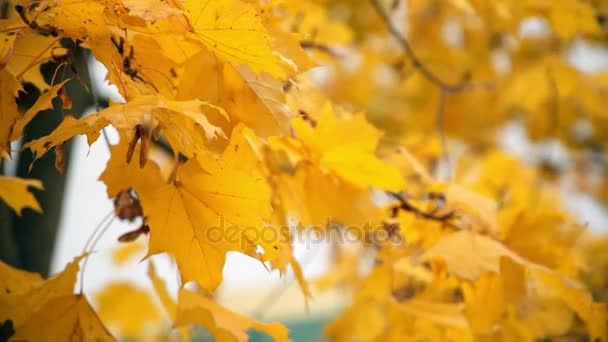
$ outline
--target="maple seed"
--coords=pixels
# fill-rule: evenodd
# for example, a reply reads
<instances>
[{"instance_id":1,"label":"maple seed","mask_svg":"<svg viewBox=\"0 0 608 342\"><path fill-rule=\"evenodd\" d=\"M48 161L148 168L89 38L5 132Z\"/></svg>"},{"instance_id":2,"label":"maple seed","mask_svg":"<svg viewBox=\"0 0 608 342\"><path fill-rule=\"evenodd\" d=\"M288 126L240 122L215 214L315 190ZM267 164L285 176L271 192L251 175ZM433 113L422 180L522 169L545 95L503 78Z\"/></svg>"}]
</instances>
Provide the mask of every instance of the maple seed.
<instances>
[{"instance_id":1,"label":"maple seed","mask_svg":"<svg viewBox=\"0 0 608 342\"><path fill-rule=\"evenodd\" d=\"M61 99L63 106L64 109L68 110L72 109L73 104L72 99L69 95L65 89L65 87L63 87L59 89L58 93L58 97Z\"/></svg>"},{"instance_id":2,"label":"maple seed","mask_svg":"<svg viewBox=\"0 0 608 342\"><path fill-rule=\"evenodd\" d=\"M126 75L130 77L134 81L139 81L151 87L158 93L159 91L157 87L153 83L149 82L143 78L139 75L139 71L133 67L133 62L135 58L134 53L135 53L132 44L129 48L129 54L125 56L125 39L121 36L118 42L113 35L110 39L123 59L122 61L123 71Z\"/></svg>"},{"instance_id":3,"label":"maple seed","mask_svg":"<svg viewBox=\"0 0 608 342\"><path fill-rule=\"evenodd\" d=\"M158 141L160 138L161 131L161 127L160 122L151 132L151 137L154 141Z\"/></svg>"},{"instance_id":4,"label":"maple seed","mask_svg":"<svg viewBox=\"0 0 608 342\"><path fill-rule=\"evenodd\" d=\"M131 190L125 190L120 192L119 192L114 201L114 210L115 214L118 218L122 220L126 220L132 222L135 218L143 216L143 210L138 199L134 196Z\"/></svg>"},{"instance_id":5,"label":"maple seed","mask_svg":"<svg viewBox=\"0 0 608 342\"><path fill-rule=\"evenodd\" d=\"M313 128L317 126L317 121L309 115L306 111L302 110L300 110L298 111L303 120L304 120L309 123L312 128L313 126Z\"/></svg>"},{"instance_id":6,"label":"maple seed","mask_svg":"<svg viewBox=\"0 0 608 342\"><path fill-rule=\"evenodd\" d=\"M122 234L118 239L119 242L131 242L137 239L140 235L144 235L148 234L150 230L148 225L146 224L142 224L138 229Z\"/></svg>"},{"instance_id":7,"label":"maple seed","mask_svg":"<svg viewBox=\"0 0 608 342\"><path fill-rule=\"evenodd\" d=\"M126 164L130 164L136 146L138 141L140 138L140 126L142 125L137 125L135 128L134 136L133 137L130 141L128 147L126 157Z\"/></svg>"},{"instance_id":8,"label":"maple seed","mask_svg":"<svg viewBox=\"0 0 608 342\"><path fill-rule=\"evenodd\" d=\"M66 143L64 140L64 142L60 144L55 147L55 167L59 172L62 175L64 175L65 171L66 160L65 155L65 149Z\"/></svg>"},{"instance_id":9,"label":"maple seed","mask_svg":"<svg viewBox=\"0 0 608 342\"><path fill-rule=\"evenodd\" d=\"M145 164L147 163L148 157L148 153L150 141L150 136L147 131L142 125L138 125L139 134L140 136L140 155L139 164L140 168L144 168Z\"/></svg>"},{"instance_id":10,"label":"maple seed","mask_svg":"<svg viewBox=\"0 0 608 342\"><path fill-rule=\"evenodd\" d=\"M57 28L50 25L46 25L40 26L35 21L31 21L26 17L25 12L25 6L18 4L15 5L15 9L24 23L32 29L42 34L49 35L56 37L59 35L59 31Z\"/></svg>"}]
</instances>

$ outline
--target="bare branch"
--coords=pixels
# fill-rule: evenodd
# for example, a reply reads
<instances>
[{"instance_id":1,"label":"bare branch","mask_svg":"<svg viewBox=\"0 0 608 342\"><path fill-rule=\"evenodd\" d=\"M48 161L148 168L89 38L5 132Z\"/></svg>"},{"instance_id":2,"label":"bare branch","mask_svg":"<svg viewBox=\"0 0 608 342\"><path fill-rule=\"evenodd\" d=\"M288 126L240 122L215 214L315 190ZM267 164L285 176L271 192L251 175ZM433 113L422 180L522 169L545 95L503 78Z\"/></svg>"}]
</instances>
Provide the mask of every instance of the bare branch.
<instances>
[{"instance_id":1,"label":"bare branch","mask_svg":"<svg viewBox=\"0 0 608 342\"><path fill-rule=\"evenodd\" d=\"M311 41L301 41L300 44L301 47L306 50L317 50L336 58L343 58L344 56L333 48L327 45L318 43Z\"/></svg>"},{"instance_id":2,"label":"bare branch","mask_svg":"<svg viewBox=\"0 0 608 342\"><path fill-rule=\"evenodd\" d=\"M428 212L422 210L415 206L410 202L407 199L403 194L396 192L388 192L386 193L395 199L399 202L399 209L410 212L416 215L426 219L445 223L454 217L454 212L450 211L444 214L438 214L434 211Z\"/></svg>"}]
</instances>

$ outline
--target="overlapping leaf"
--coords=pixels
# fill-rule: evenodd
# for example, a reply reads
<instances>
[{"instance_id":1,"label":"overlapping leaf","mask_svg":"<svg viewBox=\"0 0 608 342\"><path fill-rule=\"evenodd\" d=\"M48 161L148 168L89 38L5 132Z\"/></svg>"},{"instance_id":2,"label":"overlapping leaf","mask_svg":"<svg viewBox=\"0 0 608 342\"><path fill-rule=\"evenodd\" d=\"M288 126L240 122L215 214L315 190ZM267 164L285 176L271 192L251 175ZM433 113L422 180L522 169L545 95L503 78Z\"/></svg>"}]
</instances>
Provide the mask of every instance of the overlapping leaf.
<instances>
[{"instance_id":1,"label":"overlapping leaf","mask_svg":"<svg viewBox=\"0 0 608 342\"><path fill-rule=\"evenodd\" d=\"M214 52L222 59L238 65L245 64L257 72L266 72L274 76L281 76L285 73L281 68L279 60L270 48L271 39L261 21L256 9L252 4L237 0L222 1L218 0L209 0L201 1L187 0L184 5L185 10L188 14L188 19L192 35L209 49Z\"/></svg>"},{"instance_id":2,"label":"overlapping leaf","mask_svg":"<svg viewBox=\"0 0 608 342\"><path fill-rule=\"evenodd\" d=\"M8 204L20 216L23 208L28 207L39 212L43 211L34 195L27 189L30 187L35 188L39 190L43 190L43 185L39 180L33 179L25 179L14 177L0 176L0 198Z\"/></svg>"},{"instance_id":3,"label":"overlapping leaf","mask_svg":"<svg viewBox=\"0 0 608 342\"><path fill-rule=\"evenodd\" d=\"M263 178L258 178L246 171L242 158L228 158L224 160L205 152L197 155L178 167L173 179L168 182L159 177L139 177L135 166L126 166L124 157L116 154L117 161L111 161L105 173L102 177L110 189L134 187L140 198L151 232L150 248L147 255L165 252L172 254L175 258L185 281L197 281L202 287L211 292L218 286L222 279L222 272L226 251L233 250L255 255L253 247L257 245L263 247L265 260L275 259L279 234L272 235L277 239L268 239L265 230L277 228L267 226L270 216L270 189ZM135 179L131 180L123 178L127 171L123 171L128 169ZM154 170L143 169L140 174L143 175ZM238 146L232 148L238 150Z\"/></svg>"},{"instance_id":4,"label":"overlapping leaf","mask_svg":"<svg viewBox=\"0 0 608 342\"><path fill-rule=\"evenodd\" d=\"M31 149L38 158L51 148L60 144L76 135L83 134L87 135L88 144L92 144L99 137L101 129L110 124L117 128L126 132L132 132L137 125L147 126L151 130L157 127L165 136L175 151L190 156L199 151L204 151L205 141L225 136L222 131L207 120L205 112L210 111L221 115L224 113L222 109L199 100L185 101L169 101L156 96L143 96L123 104L117 104L97 113L78 120L68 116L51 134L28 143L27 147Z\"/></svg>"},{"instance_id":5,"label":"overlapping leaf","mask_svg":"<svg viewBox=\"0 0 608 342\"><path fill-rule=\"evenodd\" d=\"M181 325L196 323L206 328L213 334L217 341L248 341L247 330L253 329L267 333L276 341L282 342L287 341L291 341L288 336L288 329L278 323L265 324L237 314L224 308L205 296L184 290L180 290L176 324Z\"/></svg>"}]
</instances>

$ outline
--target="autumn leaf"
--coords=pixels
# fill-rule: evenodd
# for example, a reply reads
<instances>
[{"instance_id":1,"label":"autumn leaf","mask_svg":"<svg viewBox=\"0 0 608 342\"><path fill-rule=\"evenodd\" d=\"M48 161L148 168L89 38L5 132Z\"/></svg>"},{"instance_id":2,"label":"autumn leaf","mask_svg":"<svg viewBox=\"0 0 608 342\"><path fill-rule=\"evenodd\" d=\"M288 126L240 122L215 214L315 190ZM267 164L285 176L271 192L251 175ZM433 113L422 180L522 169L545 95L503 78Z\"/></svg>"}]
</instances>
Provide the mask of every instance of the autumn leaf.
<instances>
[{"instance_id":1,"label":"autumn leaf","mask_svg":"<svg viewBox=\"0 0 608 342\"><path fill-rule=\"evenodd\" d=\"M98 179L106 184L108 197L113 198L117 196L121 191L133 188L139 189L163 180L160 168L153 162L147 163L143 168L134 160L127 164L127 154L129 149L129 145L125 138L127 137L122 137L120 143L111 147L111 158L109 159L104 171ZM133 149L133 155L139 155L142 146L138 145Z\"/></svg>"},{"instance_id":2,"label":"autumn leaf","mask_svg":"<svg viewBox=\"0 0 608 342\"><path fill-rule=\"evenodd\" d=\"M534 271L533 276L538 278L546 285L552 289L586 324L591 340L595 339L604 340L608 337L608 333L606 323L608 319L608 309L605 303L601 303L595 302L587 290L579 284L557 274L538 271Z\"/></svg>"},{"instance_id":3,"label":"autumn leaf","mask_svg":"<svg viewBox=\"0 0 608 342\"><path fill-rule=\"evenodd\" d=\"M95 41L99 41L105 39L109 39L110 34L110 30L105 24L104 7L101 3L93 2L90 3L77 0L68 0L59 2L49 1L52 7L47 13L42 12L43 19L46 15L52 16L54 26L64 35L75 39ZM81 19L86 17L86 21Z\"/></svg>"},{"instance_id":4,"label":"autumn leaf","mask_svg":"<svg viewBox=\"0 0 608 342\"><path fill-rule=\"evenodd\" d=\"M15 328L14 340L45 341L49 339L56 340L67 340L71 338L90 339L102 341L116 341L113 337L109 334L84 296L74 294L74 288L79 267L79 262L87 255L77 257L65 267L63 271L45 280L38 274L18 270L0 262L0 286L3 290L0 294L0 321L10 320Z\"/></svg>"},{"instance_id":5,"label":"autumn leaf","mask_svg":"<svg viewBox=\"0 0 608 342\"><path fill-rule=\"evenodd\" d=\"M486 273L475 282L469 293L465 292L468 300L465 311L469 321L475 331L484 334L490 333L492 329L499 320L504 315L508 305L505 299L505 284L503 279L500 274L492 273Z\"/></svg>"},{"instance_id":6,"label":"autumn leaf","mask_svg":"<svg viewBox=\"0 0 608 342\"><path fill-rule=\"evenodd\" d=\"M177 87L176 99L183 100L202 99L225 109L230 117L230 122L220 123L227 133L230 127L239 123L243 123L255 130L257 134L264 136L277 135L288 131L289 117L284 112L274 111L270 108L276 108L277 104L274 99L265 93L272 91L263 86L265 92L261 92L259 83L249 81L231 64L220 59L209 51L203 50L185 61L184 66L189 72L183 75ZM208 82L200 83L203 76ZM275 91L272 96L277 96Z\"/></svg>"},{"instance_id":7,"label":"autumn leaf","mask_svg":"<svg viewBox=\"0 0 608 342\"><path fill-rule=\"evenodd\" d=\"M501 258L506 257L519 264L534 267L542 267L534 265L507 248L500 242L491 238L466 230L461 231L449 234L440 240L420 257L420 262L432 260L439 258L443 260L447 266L448 272L464 279L475 281L485 274L491 272L496 273L500 273L500 264Z\"/></svg>"},{"instance_id":8,"label":"autumn leaf","mask_svg":"<svg viewBox=\"0 0 608 342\"><path fill-rule=\"evenodd\" d=\"M0 286L5 289L0 295L0 320L11 319L16 327L20 326L31 314L37 311L50 300L66 296L72 295L78 270L78 263L83 257L77 257L70 263L66 267L63 271L44 281L38 274L17 270L12 268L6 264L0 263L0 270L3 275L0 279Z\"/></svg>"},{"instance_id":9,"label":"autumn leaf","mask_svg":"<svg viewBox=\"0 0 608 342\"><path fill-rule=\"evenodd\" d=\"M40 190L44 189L43 185L39 180L33 179L25 179L14 177L0 176L0 198L4 201L20 216L23 208L28 207L38 212L42 212L40 205L35 197L28 189L30 187Z\"/></svg>"},{"instance_id":10,"label":"autumn leaf","mask_svg":"<svg viewBox=\"0 0 608 342\"><path fill-rule=\"evenodd\" d=\"M30 82L42 91L49 87L40 71L40 65L50 59L53 48L58 45L58 39L48 35L42 35L32 30L28 30L12 36L15 40L12 52L6 65L6 70L16 77L22 76L19 80ZM13 22L10 26L14 27L18 24Z\"/></svg>"},{"instance_id":11,"label":"autumn leaf","mask_svg":"<svg viewBox=\"0 0 608 342\"><path fill-rule=\"evenodd\" d=\"M429 301L422 299L413 299L397 304L399 309L410 314L444 325L460 328L468 328L469 324L464 314L464 305L459 304L436 302Z\"/></svg>"},{"instance_id":12,"label":"autumn leaf","mask_svg":"<svg viewBox=\"0 0 608 342\"><path fill-rule=\"evenodd\" d=\"M17 105L16 100L18 93L18 91L22 89L20 83L5 68L0 71L0 122L2 122L2 126L0 126L0 142L2 149L1 154L10 153L10 138L13 127L20 116Z\"/></svg>"},{"instance_id":13,"label":"autumn leaf","mask_svg":"<svg viewBox=\"0 0 608 342\"><path fill-rule=\"evenodd\" d=\"M273 76L281 77L285 74L279 63L279 59L275 56L270 48L270 37L262 23L254 6L240 0L231 0L227 1L213 0L199 1L189 0L184 3L184 8L188 15L189 23L193 38L201 42L209 49L217 54L219 58L230 62L237 66L245 64L258 73L266 72Z\"/></svg>"},{"instance_id":14,"label":"autumn leaf","mask_svg":"<svg viewBox=\"0 0 608 342\"><path fill-rule=\"evenodd\" d=\"M123 0L122 3L128 11L129 15L133 15L141 18L147 21L153 21L167 18L168 17L181 14L184 12L172 7L167 3L161 0L140 1L138 0Z\"/></svg>"},{"instance_id":15,"label":"autumn leaf","mask_svg":"<svg viewBox=\"0 0 608 342\"><path fill-rule=\"evenodd\" d=\"M221 306L205 296L182 289L179 295L177 314L176 325L198 324L208 329L211 334L213 334L217 341L247 341L248 337L247 330L252 329L266 333L276 341L291 341L288 336L289 330L277 322L267 324L261 323L252 319L239 315Z\"/></svg>"},{"instance_id":16,"label":"autumn leaf","mask_svg":"<svg viewBox=\"0 0 608 342\"><path fill-rule=\"evenodd\" d=\"M130 132L138 125L152 126L152 129L158 125L162 132L177 151L189 156L205 149L206 140L223 137L224 133L218 128L207 121L205 114L206 110L223 113L222 109L199 100L185 101L171 101L155 96L143 96L124 104L117 104L97 113L78 120L69 116L50 134L25 145L32 150L38 159L50 149L78 134L86 134L89 146L99 137L101 129L110 124L119 129Z\"/></svg>"},{"instance_id":17,"label":"autumn leaf","mask_svg":"<svg viewBox=\"0 0 608 342\"><path fill-rule=\"evenodd\" d=\"M52 108L53 107L52 100L57 97L60 92L65 91L64 86L70 80L65 80L48 89L48 91L41 95L37 100L32 107L31 107L16 121L14 126L12 129L9 139L11 141L18 139L23 133L23 130L28 123L41 111Z\"/></svg>"},{"instance_id":18,"label":"autumn leaf","mask_svg":"<svg viewBox=\"0 0 608 342\"><path fill-rule=\"evenodd\" d=\"M153 262L150 262L148 266L148 271L147 273L151 281L156 294L157 294L164 309L171 319L174 322L177 310L177 304L174 299L170 295L165 282L159 275Z\"/></svg>"},{"instance_id":19,"label":"autumn leaf","mask_svg":"<svg viewBox=\"0 0 608 342\"><path fill-rule=\"evenodd\" d=\"M361 187L375 186L381 189L399 191L404 182L395 168L384 163L374 156L374 151L382 134L367 122L363 114L359 114L349 118L338 118L331 105L327 103L323 109L317 125L313 128L309 122L302 118L293 119L292 123L297 139L310 149L310 158L320 166L322 170L327 170L356 186ZM358 131L356 138L348 136L346 132Z\"/></svg>"},{"instance_id":20,"label":"autumn leaf","mask_svg":"<svg viewBox=\"0 0 608 342\"><path fill-rule=\"evenodd\" d=\"M168 290L166 282L160 277L153 262L150 262L148 268L148 275L151 281L155 291L167 315L168 315L172 322L176 321L177 308L177 304L176 300L172 297ZM181 333L183 340L189 340L192 333L188 327L177 327L177 330Z\"/></svg>"},{"instance_id":21,"label":"autumn leaf","mask_svg":"<svg viewBox=\"0 0 608 342\"><path fill-rule=\"evenodd\" d=\"M97 313L102 322L113 331L117 331L119 336L127 338L135 338L140 336L146 324L158 325L162 318L160 310L151 292L145 290L124 282L115 282L104 286L103 290L96 294L97 309ZM135 312L139 313L136 315L132 314Z\"/></svg>"},{"instance_id":22,"label":"autumn leaf","mask_svg":"<svg viewBox=\"0 0 608 342\"><path fill-rule=\"evenodd\" d=\"M252 253L252 247L259 244L264 250L264 256L271 260L276 253L275 246L279 241L264 239L265 222L270 216L270 197L269 189L263 178L257 178L242 169L242 160L229 158L225 161L207 153L189 160L178 168L174 179L168 183L157 176L140 176L148 173L147 169L141 170L139 176L135 168L128 166L122 156L117 156L117 161L111 160L102 178L112 191L125 188L129 185L134 187L139 196L151 230L151 235L148 255L165 252L169 252L175 257L181 273L185 281L196 281L210 293L218 286L222 279L222 271L226 252L230 250ZM133 175L132 179L122 178L126 171Z\"/></svg>"},{"instance_id":23,"label":"autumn leaf","mask_svg":"<svg viewBox=\"0 0 608 342\"><path fill-rule=\"evenodd\" d=\"M145 250L145 245L139 242L135 241L130 243L124 244L120 246L112 252L112 262L116 265L120 266L125 264L131 259L138 255L143 255Z\"/></svg>"},{"instance_id":24,"label":"autumn leaf","mask_svg":"<svg viewBox=\"0 0 608 342\"><path fill-rule=\"evenodd\" d=\"M268 188L262 181L253 179L244 173L233 171L211 156L201 156L190 160L179 168L175 182L168 184L163 183L151 184L144 188L136 188L147 216L151 231L150 247L148 255L165 252L171 253L176 259L185 281L196 280L202 287L211 292L218 286L222 278L221 272L227 250L248 251L250 245L262 238L257 232L262 232L264 227L263 217L268 215L269 209ZM245 227L253 227L249 236L245 234ZM229 227L234 227L236 231L229 231Z\"/></svg>"},{"instance_id":25,"label":"autumn leaf","mask_svg":"<svg viewBox=\"0 0 608 342\"><path fill-rule=\"evenodd\" d=\"M23 324L16 327L16 333L13 337L14 340L39 341L46 341L50 340L57 341L82 340L107 341L116 341L103 325L95 312L83 295L72 295L54 298L45 303L41 308L33 313Z\"/></svg>"},{"instance_id":26,"label":"autumn leaf","mask_svg":"<svg viewBox=\"0 0 608 342\"><path fill-rule=\"evenodd\" d=\"M317 229L336 223L353 228L357 228L358 237L362 238L373 229L381 228L384 211L371 200L371 186L387 189L399 189L404 183L397 169L376 157L374 152L381 134L367 122L362 114L338 118L330 104L326 104L318 121L311 124L310 119L296 118L292 122L297 139L289 137L271 137L263 154L263 158L273 179L271 183L286 212L296 216L304 226L313 226ZM350 139L343 134L348 127L361 132L356 139ZM308 191L311 189L319 189L319 191Z\"/></svg>"}]
</instances>

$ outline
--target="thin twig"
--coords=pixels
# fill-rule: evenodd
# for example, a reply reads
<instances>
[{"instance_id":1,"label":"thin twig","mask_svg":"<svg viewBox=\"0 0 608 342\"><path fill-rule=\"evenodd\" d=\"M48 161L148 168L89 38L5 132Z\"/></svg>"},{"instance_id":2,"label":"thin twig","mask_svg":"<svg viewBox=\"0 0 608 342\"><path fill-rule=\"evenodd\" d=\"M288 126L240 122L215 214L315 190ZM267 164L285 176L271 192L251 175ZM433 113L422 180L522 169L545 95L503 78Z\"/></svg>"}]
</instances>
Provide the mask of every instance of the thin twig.
<instances>
[{"instance_id":1,"label":"thin twig","mask_svg":"<svg viewBox=\"0 0 608 342\"><path fill-rule=\"evenodd\" d=\"M447 144L446 136L445 131L445 111L447 96L450 94L443 89L441 89L440 94L438 107L437 111L436 124L441 146L442 153L441 158L445 163L447 169L448 181L451 177L450 173L451 173L450 165L449 152Z\"/></svg>"},{"instance_id":2,"label":"thin twig","mask_svg":"<svg viewBox=\"0 0 608 342\"><path fill-rule=\"evenodd\" d=\"M333 48L325 44L318 43L311 41L301 41L300 44L301 47L306 50L311 49L318 50L327 54L333 57L340 58L344 57L343 55L338 52Z\"/></svg>"},{"instance_id":3,"label":"thin twig","mask_svg":"<svg viewBox=\"0 0 608 342\"><path fill-rule=\"evenodd\" d=\"M447 223L447 221L454 217L454 212L450 211L445 214L441 214L439 215L435 212L428 212L424 211L410 203L405 196L400 193L394 192L386 192L391 196L397 200L398 200L400 205L399 208L400 209L410 212L416 215L424 218L429 220Z\"/></svg>"},{"instance_id":4,"label":"thin twig","mask_svg":"<svg viewBox=\"0 0 608 342\"><path fill-rule=\"evenodd\" d=\"M464 77L457 83L451 84L443 80L429 69L419 58L414 51L408 41L394 25L388 13L381 4L379 0L369 0L372 6L380 17L381 17L384 24L391 34L401 46L410 60L415 68L428 80L446 92L459 92L466 88L468 79L468 77Z\"/></svg>"},{"instance_id":5,"label":"thin twig","mask_svg":"<svg viewBox=\"0 0 608 342\"><path fill-rule=\"evenodd\" d=\"M106 216L105 215L95 228L92 233L87 240L84 246L81 254L84 255L91 252L94 247L97 243L99 239L105 232L113 221L112 213L113 215L115 211L111 210ZM86 266L90 255L86 255L82 266L80 270L80 294L84 293L83 292L84 286L84 275Z\"/></svg>"},{"instance_id":6,"label":"thin twig","mask_svg":"<svg viewBox=\"0 0 608 342\"><path fill-rule=\"evenodd\" d=\"M381 5L380 0L369 0L372 6L381 18L384 24L394 39L396 39L405 52L407 56L411 61L415 69L419 71L423 77L438 87L441 92L438 107L437 121L436 123L441 142L442 150L442 159L446 162L447 172L449 176L451 173L445 131L444 121L446 101L448 95L468 90L483 89L492 89L496 86L493 82L485 83L469 81L470 73L465 73L457 83L449 83L444 80L431 71L420 59L416 54L408 41L392 22L391 18L385 8Z\"/></svg>"}]
</instances>

